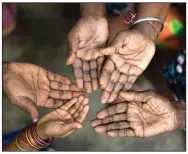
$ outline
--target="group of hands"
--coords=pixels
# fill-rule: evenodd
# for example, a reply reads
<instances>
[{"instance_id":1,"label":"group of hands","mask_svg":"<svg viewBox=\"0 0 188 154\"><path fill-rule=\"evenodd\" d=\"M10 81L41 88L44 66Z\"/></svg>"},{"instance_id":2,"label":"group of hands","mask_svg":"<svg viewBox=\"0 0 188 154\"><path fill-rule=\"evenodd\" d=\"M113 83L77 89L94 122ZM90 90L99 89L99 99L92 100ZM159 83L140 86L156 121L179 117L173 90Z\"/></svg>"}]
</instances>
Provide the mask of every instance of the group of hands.
<instances>
[{"instance_id":1,"label":"group of hands","mask_svg":"<svg viewBox=\"0 0 188 154\"><path fill-rule=\"evenodd\" d=\"M178 127L176 119L176 109L172 103L167 99L152 91L137 92L135 91L128 91L139 75L145 70L152 58L155 52L155 47L154 42L147 37L138 30L132 29L118 33L112 42L107 45L109 36L108 23L105 17L85 17L79 19L77 23L68 34L68 47L69 55L67 61L67 65L72 65L76 83L75 85L70 79L64 76L50 72L39 66L32 64L11 62L3 65L4 72L3 77L3 88L12 103L26 111L30 114L34 122L37 122L37 130L42 139L46 139L50 137L55 137L59 138L66 137L82 127L82 123L87 116L89 109L89 100L86 98L82 89L84 87L87 93L97 90L100 86L103 90L101 96L101 103L111 103L96 114L96 118L90 124L96 133L113 137L123 137L127 136L142 137L146 137L156 135L168 131L173 130ZM48 113L39 119L39 113L37 107L53 109L53 111Z\"/></svg>"}]
</instances>

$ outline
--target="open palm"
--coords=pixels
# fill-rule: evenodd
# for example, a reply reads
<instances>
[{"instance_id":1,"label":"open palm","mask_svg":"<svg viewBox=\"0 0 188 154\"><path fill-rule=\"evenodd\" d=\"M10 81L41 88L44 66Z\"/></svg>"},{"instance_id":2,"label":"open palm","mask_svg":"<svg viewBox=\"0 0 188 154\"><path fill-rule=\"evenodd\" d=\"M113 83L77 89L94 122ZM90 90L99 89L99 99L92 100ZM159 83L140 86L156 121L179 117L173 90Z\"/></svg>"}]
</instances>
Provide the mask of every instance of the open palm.
<instances>
[{"instance_id":1,"label":"open palm","mask_svg":"<svg viewBox=\"0 0 188 154\"><path fill-rule=\"evenodd\" d=\"M31 114L33 120L34 120L38 119L39 115L38 111L36 106L47 108L52 108L57 107L63 104L64 103L63 101L72 99L73 97L77 97L81 94L82 94L75 84L72 84L70 80L66 77L50 72L39 66L31 64L25 63L9 63L7 69L7 70L3 76L3 88L5 92L8 96L12 103L25 110Z\"/></svg>"},{"instance_id":2,"label":"open palm","mask_svg":"<svg viewBox=\"0 0 188 154\"><path fill-rule=\"evenodd\" d=\"M177 128L177 125L175 108L170 101L152 91L147 91L143 92L120 92L121 101L110 106L100 111L97 115L97 120L92 121L91 125L97 133L107 135L113 137L124 137L128 136L139 137L147 137L157 135L169 131L171 131Z\"/></svg>"}]
</instances>

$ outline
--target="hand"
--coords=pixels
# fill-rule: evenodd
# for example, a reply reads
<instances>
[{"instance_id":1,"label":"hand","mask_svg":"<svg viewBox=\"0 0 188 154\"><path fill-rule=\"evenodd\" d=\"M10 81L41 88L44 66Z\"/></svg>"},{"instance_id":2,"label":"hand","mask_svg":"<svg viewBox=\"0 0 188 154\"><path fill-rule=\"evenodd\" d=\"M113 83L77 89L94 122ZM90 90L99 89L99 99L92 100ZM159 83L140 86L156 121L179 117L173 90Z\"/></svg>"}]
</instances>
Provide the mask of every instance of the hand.
<instances>
[{"instance_id":1,"label":"hand","mask_svg":"<svg viewBox=\"0 0 188 154\"><path fill-rule=\"evenodd\" d=\"M63 101L69 100L73 98L73 97L77 97L83 93L79 90L75 84L72 84L70 80L66 77L50 72L39 66L31 64L25 63L8 63L3 75L3 88L5 92L8 96L11 102L15 105L21 108L29 113L34 121L38 120L39 114L39 113L36 106L47 108L55 108L62 105L64 103Z\"/></svg>"},{"instance_id":2,"label":"hand","mask_svg":"<svg viewBox=\"0 0 188 154\"><path fill-rule=\"evenodd\" d=\"M120 79L120 73L124 76L123 79L125 80L121 83L125 84L125 87L128 91L132 86L132 85L140 74L146 69L155 53L155 46L154 42L144 35L139 31L135 29L133 30L123 31L116 35L115 39L114 39L108 47L107 47L100 51L107 54L113 54L108 58L110 59L107 63L102 71L100 82L100 86L101 84L103 89L106 88L108 81L109 77L113 74L118 78L119 76L119 79L117 79L116 84ZM110 100L111 103L114 99L114 98ZM117 93L122 89L118 89ZM113 67L114 68L110 68L110 66ZM109 67L108 65L109 63L110 65Z\"/></svg>"},{"instance_id":3,"label":"hand","mask_svg":"<svg viewBox=\"0 0 188 154\"><path fill-rule=\"evenodd\" d=\"M97 119L91 122L91 125L96 133L107 135L111 137L125 137L129 136L138 137L147 137L157 135L165 132L174 130L178 127L177 116L177 110L173 104L168 100L152 91L146 91L144 92L120 92L121 102L110 106L101 110L97 115Z\"/></svg>"},{"instance_id":4,"label":"hand","mask_svg":"<svg viewBox=\"0 0 188 154\"><path fill-rule=\"evenodd\" d=\"M87 16L80 18L77 23L68 34L68 46L69 56L67 60L67 64L69 65L74 63L76 59L76 57L81 59L84 60L88 61L96 59L100 56L102 56L104 55L97 51L108 43L107 42L109 34L107 19L103 16Z\"/></svg>"},{"instance_id":5,"label":"hand","mask_svg":"<svg viewBox=\"0 0 188 154\"><path fill-rule=\"evenodd\" d=\"M89 108L88 103L88 99L83 97L83 96L78 97L80 98L74 98L69 101L68 101L60 107L49 113L43 116L37 123L36 130L40 137L44 140L51 137L59 138L63 138L70 135L71 134L77 130L77 129L82 128L82 123L85 119L87 115Z\"/></svg>"},{"instance_id":6,"label":"hand","mask_svg":"<svg viewBox=\"0 0 188 154\"><path fill-rule=\"evenodd\" d=\"M109 58L108 58L105 63L102 69L102 70L100 78L100 86L103 90L101 96L101 102L104 103L112 103L117 97L120 90L125 90L125 91L130 88L136 79L136 77L130 77L128 78L126 74L120 73L120 72L115 66L115 65L111 59Z\"/></svg>"},{"instance_id":7,"label":"hand","mask_svg":"<svg viewBox=\"0 0 188 154\"><path fill-rule=\"evenodd\" d=\"M100 57L95 60L89 61L82 61L81 59L77 58L73 64L73 70L77 86L81 89L83 88L83 84L84 85L86 92L89 93L98 89L98 81L100 74L102 66L104 59L104 57Z\"/></svg>"}]
</instances>

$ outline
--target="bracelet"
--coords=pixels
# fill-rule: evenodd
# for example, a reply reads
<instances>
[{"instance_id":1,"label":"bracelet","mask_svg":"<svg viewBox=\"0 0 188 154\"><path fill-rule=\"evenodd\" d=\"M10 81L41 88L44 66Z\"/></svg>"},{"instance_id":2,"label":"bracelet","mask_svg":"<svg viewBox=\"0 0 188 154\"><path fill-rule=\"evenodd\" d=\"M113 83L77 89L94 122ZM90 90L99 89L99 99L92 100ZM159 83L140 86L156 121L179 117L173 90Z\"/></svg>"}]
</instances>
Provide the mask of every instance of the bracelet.
<instances>
[{"instance_id":1,"label":"bracelet","mask_svg":"<svg viewBox=\"0 0 188 154\"><path fill-rule=\"evenodd\" d=\"M143 23L148 23L149 24L156 30L157 34L156 38L157 36L157 41L159 39L159 35L160 31L158 31L155 25L150 21L146 21Z\"/></svg>"},{"instance_id":2,"label":"bracelet","mask_svg":"<svg viewBox=\"0 0 188 154\"><path fill-rule=\"evenodd\" d=\"M154 21L159 22L162 26L161 30L158 32L161 32L163 30L164 26L163 22L159 19L157 18L147 17L149 18L145 18L139 19L131 23L131 27L136 24L143 22L149 22Z\"/></svg>"},{"instance_id":3,"label":"bracelet","mask_svg":"<svg viewBox=\"0 0 188 154\"><path fill-rule=\"evenodd\" d=\"M28 151L24 149L19 145L18 141L18 137L20 133L16 136L16 139L15 146L18 151Z\"/></svg>"}]
</instances>

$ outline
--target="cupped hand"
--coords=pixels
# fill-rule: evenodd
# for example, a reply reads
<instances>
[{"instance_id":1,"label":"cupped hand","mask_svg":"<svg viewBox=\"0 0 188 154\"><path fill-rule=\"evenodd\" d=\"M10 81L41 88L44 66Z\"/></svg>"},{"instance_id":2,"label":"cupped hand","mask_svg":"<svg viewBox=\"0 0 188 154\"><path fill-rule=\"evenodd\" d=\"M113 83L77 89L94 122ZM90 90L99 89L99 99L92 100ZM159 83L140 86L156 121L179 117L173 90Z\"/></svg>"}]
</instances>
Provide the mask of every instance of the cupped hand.
<instances>
[{"instance_id":1,"label":"cupped hand","mask_svg":"<svg viewBox=\"0 0 188 154\"><path fill-rule=\"evenodd\" d=\"M86 117L89 109L88 103L88 99L83 97L84 96L80 96L80 97L72 99L53 111L45 115L40 119L39 119L37 123L36 130L39 136L44 140L51 137L59 138L63 138L70 135L77 130L77 129L82 128L82 124Z\"/></svg>"},{"instance_id":2,"label":"cupped hand","mask_svg":"<svg viewBox=\"0 0 188 154\"><path fill-rule=\"evenodd\" d=\"M10 100L13 104L21 108L29 113L34 121L38 120L39 114L39 113L36 106L41 107L48 108L52 108L60 106L66 101L83 94L76 85L71 83L71 80L66 77L50 72L39 66L27 63L8 63L7 68L4 74L3 75L3 88Z\"/></svg>"},{"instance_id":3,"label":"cupped hand","mask_svg":"<svg viewBox=\"0 0 188 154\"><path fill-rule=\"evenodd\" d=\"M104 68L102 70L103 73L101 74L100 85L101 85L103 89L105 89L109 81L109 77L113 78L115 78L111 76L113 75L118 78L119 77L120 77L119 73L123 75L122 80L123 78L123 83L121 80L121 83L125 84L125 89L129 90L132 86L132 85L136 80L139 75L146 69L154 55L155 51L155 46L154 42L147 37L143 35L140 31L131 29L132 30L123 31L117 34L113 41L111 42L109 46L101 50L101 52L111 55L109 57L110 60L107 61ZM110 102L111 102L115 99L111 99ZM119 80L119 78L116 82L116 84ZM117 92L119 92L120 88Z\"/></svg>"},{"instance_id":4,"label":"cupped hand","mask_svg":"<svg viewBox=\"0 0 188 154\"><path fill-rule=\"evenodd\" d=\"M84 86L87 93L91 93L93 91L97 90L99 86L99 79L103 62L104 61L104 57L100 57L95 60L88 61L84 61L78 58L76 58L75 62L73 64L73 71L75 78L77 86L78 86L81 90Z\"/></svg>"},{"instance_id":5,"label":"cupped hand","mask_svg":"<svg viewBox=\"0 0 188 154\"><path fill-rule=\"evenodd\" d=\"M67 60L67 64L70 65L74 63L77 57L78 58L88 61L96 59L100 56L105 56L102 54L99 53L101 52L98 52L99 49L105 47L105 46L107 43L108 38L109 34L107 19L104 17L94 17L90 16L88 17L84 17L80 18L76 24L71 30L68 35L68 50L69 56Z\"/></svg>"},{"instance_id":6,"label":"cupped hand","mask_svg":"<svg viewBox=\"0 0 188 154\"><path fill-rule=\"evenodd\" d=\"M121 101L103 109L97 114L97 118L90 123L96 133L107 135L111 137L126 137L130 136L135 137L147 137L157 135L169 131L171 131L177 128L177 120L176 109L174 105L167 99L163 97L152 91L137 92L131 91L133 92L120 92Z\"/></svg>"}]
</instances>

